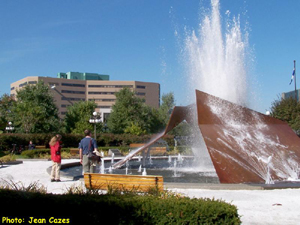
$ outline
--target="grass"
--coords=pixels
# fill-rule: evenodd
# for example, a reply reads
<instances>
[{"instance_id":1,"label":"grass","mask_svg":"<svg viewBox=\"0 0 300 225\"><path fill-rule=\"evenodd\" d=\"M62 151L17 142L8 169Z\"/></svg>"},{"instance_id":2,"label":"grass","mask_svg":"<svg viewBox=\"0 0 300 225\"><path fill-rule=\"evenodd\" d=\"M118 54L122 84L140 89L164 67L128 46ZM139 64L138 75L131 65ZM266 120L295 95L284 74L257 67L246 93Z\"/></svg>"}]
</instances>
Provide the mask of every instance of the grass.
<instances>
[{"instance_id":1,"label":"grass","mask_svg":"<svg viewBox=\"0 0 300 225\"><path fill-rule=\"evenodd\" d=\"M8 180L1 179L0 182L0 189L12 190L17 191L23 191L28 192L41 193L46 194L47 192L47 190L45 186L41 184L40 185L37 181L35 182L30 183L29 185L25 185L24 183L20 182L15 182L12 180Z\"/></svg>"}]
</instances>

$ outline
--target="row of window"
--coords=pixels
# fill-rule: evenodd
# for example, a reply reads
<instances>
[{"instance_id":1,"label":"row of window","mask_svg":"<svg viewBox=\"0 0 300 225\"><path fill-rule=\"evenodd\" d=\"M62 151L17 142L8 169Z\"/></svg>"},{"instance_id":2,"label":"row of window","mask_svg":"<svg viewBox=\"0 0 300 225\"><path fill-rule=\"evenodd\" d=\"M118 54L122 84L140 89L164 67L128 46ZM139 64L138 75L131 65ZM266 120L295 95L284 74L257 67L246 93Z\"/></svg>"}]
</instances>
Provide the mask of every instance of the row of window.
<instances>
[{"instance_id":1,"label":"row of window","mask_svg":"<svg viewBox=\"0 0 300 225\"><path fill-rule=\"evenodd\" d=\"M66 108L70 106L71 105L67 105L63 104L61 106L62 108Z\"/></svg>"},{"instance_id":2,"label":"row of window","mask_svg":"<svg viewBox=\"0 0 300 225\"><path fill-rule=\"evenodd\" d=\"M85 87L85 85L83 84L79 84L65 83L60 84L63 86L77 87Z\"/></svg>"},{"instance_id":3,"label":"row of window","mask_svg":"<svg viewBox=\"0 0 300 225\"><path fill-rule=\"evenodd\" d=\"M88 92L88 94L93 95L99 95L97 94L102 95L113 95L116 93L114 92Z\"/></svg>"},{"instance_id":4,"label":"row of window","mask_svg":"<svg viewBox=\"0 0 300 225\"><path fill-rule=\"evenodd\" d=\"M117 99L89 99L89 101L102 102L113 102Z\"/></svg>"},{"instance_id":5,"label":"row of window","mask_svg":"<svg viewBox=\"0 0 300 225\"><path fill-rule=\"evenodd\" d=\"M133 88L133 85L88 85L88 87L93 88L123 88L127 87L129 88ZM83 84L64 83L63 83L60 85L64 86L73 87L85 87L85 85ZM30 82L25 82L19 85L19 87L22 87L27 85L28 84L37 84L37 81L28 81ZM141 89L146 89L146 86L138 85L135 87ZM59 86L59 84L57 83L50 83L50 85L54 85ZM15 88L16 87L12 87L11 90L14 90ZM65 93L72 93L70 92L62 92Z\"/></svg>"},{"instance_id":6,"label":"row of window","mask_svg":"<svg viewBox=\"0 0 300 225\"><path fill-rule=\"evenodd\" d=\"M25 82L19 85L19 87L22 87L27 85L28 84L37 84L37 81L28 81L30 82ZM14 87L11 89L14 90Z\"/></svg>"},{"instance_id":7,"label":"row of window","mask_svg":"<svg viewBox=\"0 0 300 225\"><path fill-rule=\"evenodd\" d=\"M62 90L61 93L75 94L85 94L85 91L76 91L66 90Z\"/></svg>"},{"instance_id":8,"label":"row of window","mask_svg":"<svg viewBox=\"0 0 300 225\"><path fill-rule=\"evenodd\" d=\"M133 88L133 85L88 85L89 88L123 88L127 87L129 88ZM81 87L85 87L85 85L83 84L79 84L65 83L60 84L63 86ZM141 85L137 85L136 88L142 89L146 89L146 86Z\"/></svg>"},{"instance_id":9,"label":"row of window","mask_svg":"<svg viewBox=\"0 0 300 225\"><path fill-rule=\"evenodd\" d=\"M89 88L125 88L125 87L129 88L133 88L133 85L88 85ZM138 85L135 87L141 89L146 89L146 86Z\"/></svg>"},{"instance_id":10,"label":"row of window","mask_svg":"<svg viewBox=\"0 0 300 225\"><path fill-rule=\"evenodd\" d=\"M88 85L89 88L123 88L127 87L129 88L133 88L133 85Z\"/></svg>"},{"instance_id":11,"label":"row of window","mask_svg":"<svg viewBox=\"0 0 300 225\"><path fill-rule=\"evenodd\" d=\"M85 99L83 98L73 98L61 97L61 100L72 101L85 101Z\"/></svg>"},{"instance_id":12,"label":"row of window","mask_svg":"<svg viewBox=\"0 0 300 225\"><path fill-rule=\"evenodd\" d=\"M113 95L116 93L114 92L88 92L89 95ZM146 94L147 93L139 92L134 93L139 96L145 96Z\"/></svg>"}]
</instances>

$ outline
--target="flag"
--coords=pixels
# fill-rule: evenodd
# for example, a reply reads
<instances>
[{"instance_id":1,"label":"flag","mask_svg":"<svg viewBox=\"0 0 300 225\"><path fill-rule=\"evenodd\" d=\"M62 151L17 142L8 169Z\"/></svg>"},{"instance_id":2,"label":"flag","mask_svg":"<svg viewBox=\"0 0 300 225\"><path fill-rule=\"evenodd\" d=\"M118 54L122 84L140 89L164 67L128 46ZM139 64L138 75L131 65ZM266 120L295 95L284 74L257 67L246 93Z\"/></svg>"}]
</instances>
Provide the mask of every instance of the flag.
<instances>
[{"instance_id":1,"label":"flag","mask_svg":"<svg viewBox=\"0 0 300 225\"><path fill-rule=\"evenodd\" d=\"M295 67L292 74L291 80L289 84L290 86L293 81L295 76Z\"/></svg>"}]
</instances>

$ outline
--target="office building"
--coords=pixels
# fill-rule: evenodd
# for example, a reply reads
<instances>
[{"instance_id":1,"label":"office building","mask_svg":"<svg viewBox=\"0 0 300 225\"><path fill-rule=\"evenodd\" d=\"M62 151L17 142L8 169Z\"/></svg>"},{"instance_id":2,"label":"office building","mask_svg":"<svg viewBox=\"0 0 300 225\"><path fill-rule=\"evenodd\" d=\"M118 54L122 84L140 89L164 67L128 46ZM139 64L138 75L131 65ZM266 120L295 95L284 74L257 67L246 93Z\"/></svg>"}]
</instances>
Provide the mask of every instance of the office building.
<instances>
[{"instance_id":1,"label":"office building","mask_svg":"<svg viewBox=\"0 0 300 225\"><path fill-rule=\"evenodd\" d=\"M300 101L300 89L297 90L296 91L294 90L295 91L286 92L282 93L282 99L286 99L291 98L295 99L296 97L297 101Z\"/></svg>"},{"instance_id":2,"label":"office building","mask_svg":"<svg viewBox=\"0 0 300 225\"><path fill-rule=\"evenodd\" d=\"M160 104L160 85L157 83L134 81L113 81L109 80L109 75L103 75L92 73L87 73L69 72L67 73L58 73L57 78L36 76L34 77L26 77L11 84L11 96L15 96L17 90L27 85L33 85L40 81L41 81L50 86L50 90L52 91L55 102L59 110L60 117L63 117L66 113L67 107L76 102L81 101L93 100L97 105L96 111L100 112L102 120L106 118L110 114L116 99L115 93L126 87L132 90L136 95L144 100L146 104L157 109Z\"/></svg>"}]
</instances>

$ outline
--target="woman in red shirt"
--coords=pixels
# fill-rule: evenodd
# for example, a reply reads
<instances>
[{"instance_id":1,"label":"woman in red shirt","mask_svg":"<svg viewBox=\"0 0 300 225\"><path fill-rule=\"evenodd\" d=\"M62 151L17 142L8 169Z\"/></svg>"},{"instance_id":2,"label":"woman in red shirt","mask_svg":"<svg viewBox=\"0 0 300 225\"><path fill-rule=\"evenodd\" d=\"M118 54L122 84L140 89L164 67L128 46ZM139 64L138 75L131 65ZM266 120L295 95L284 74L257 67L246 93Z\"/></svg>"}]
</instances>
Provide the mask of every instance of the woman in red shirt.
<instances>
[{"instance_id":1,"label":"woman in red shirt","mask_svg":"<svg viewBox=\"0 0 300 225\"><path fill-rule=\"evenodd\" d=\"M61 182L60 177L61 159L61 141L60 141L62 136L58 134L51 139L49 143L51 151L51 159L53 163L52 165L51 176L51 182Z\"/></svg>"}]
</instances>

